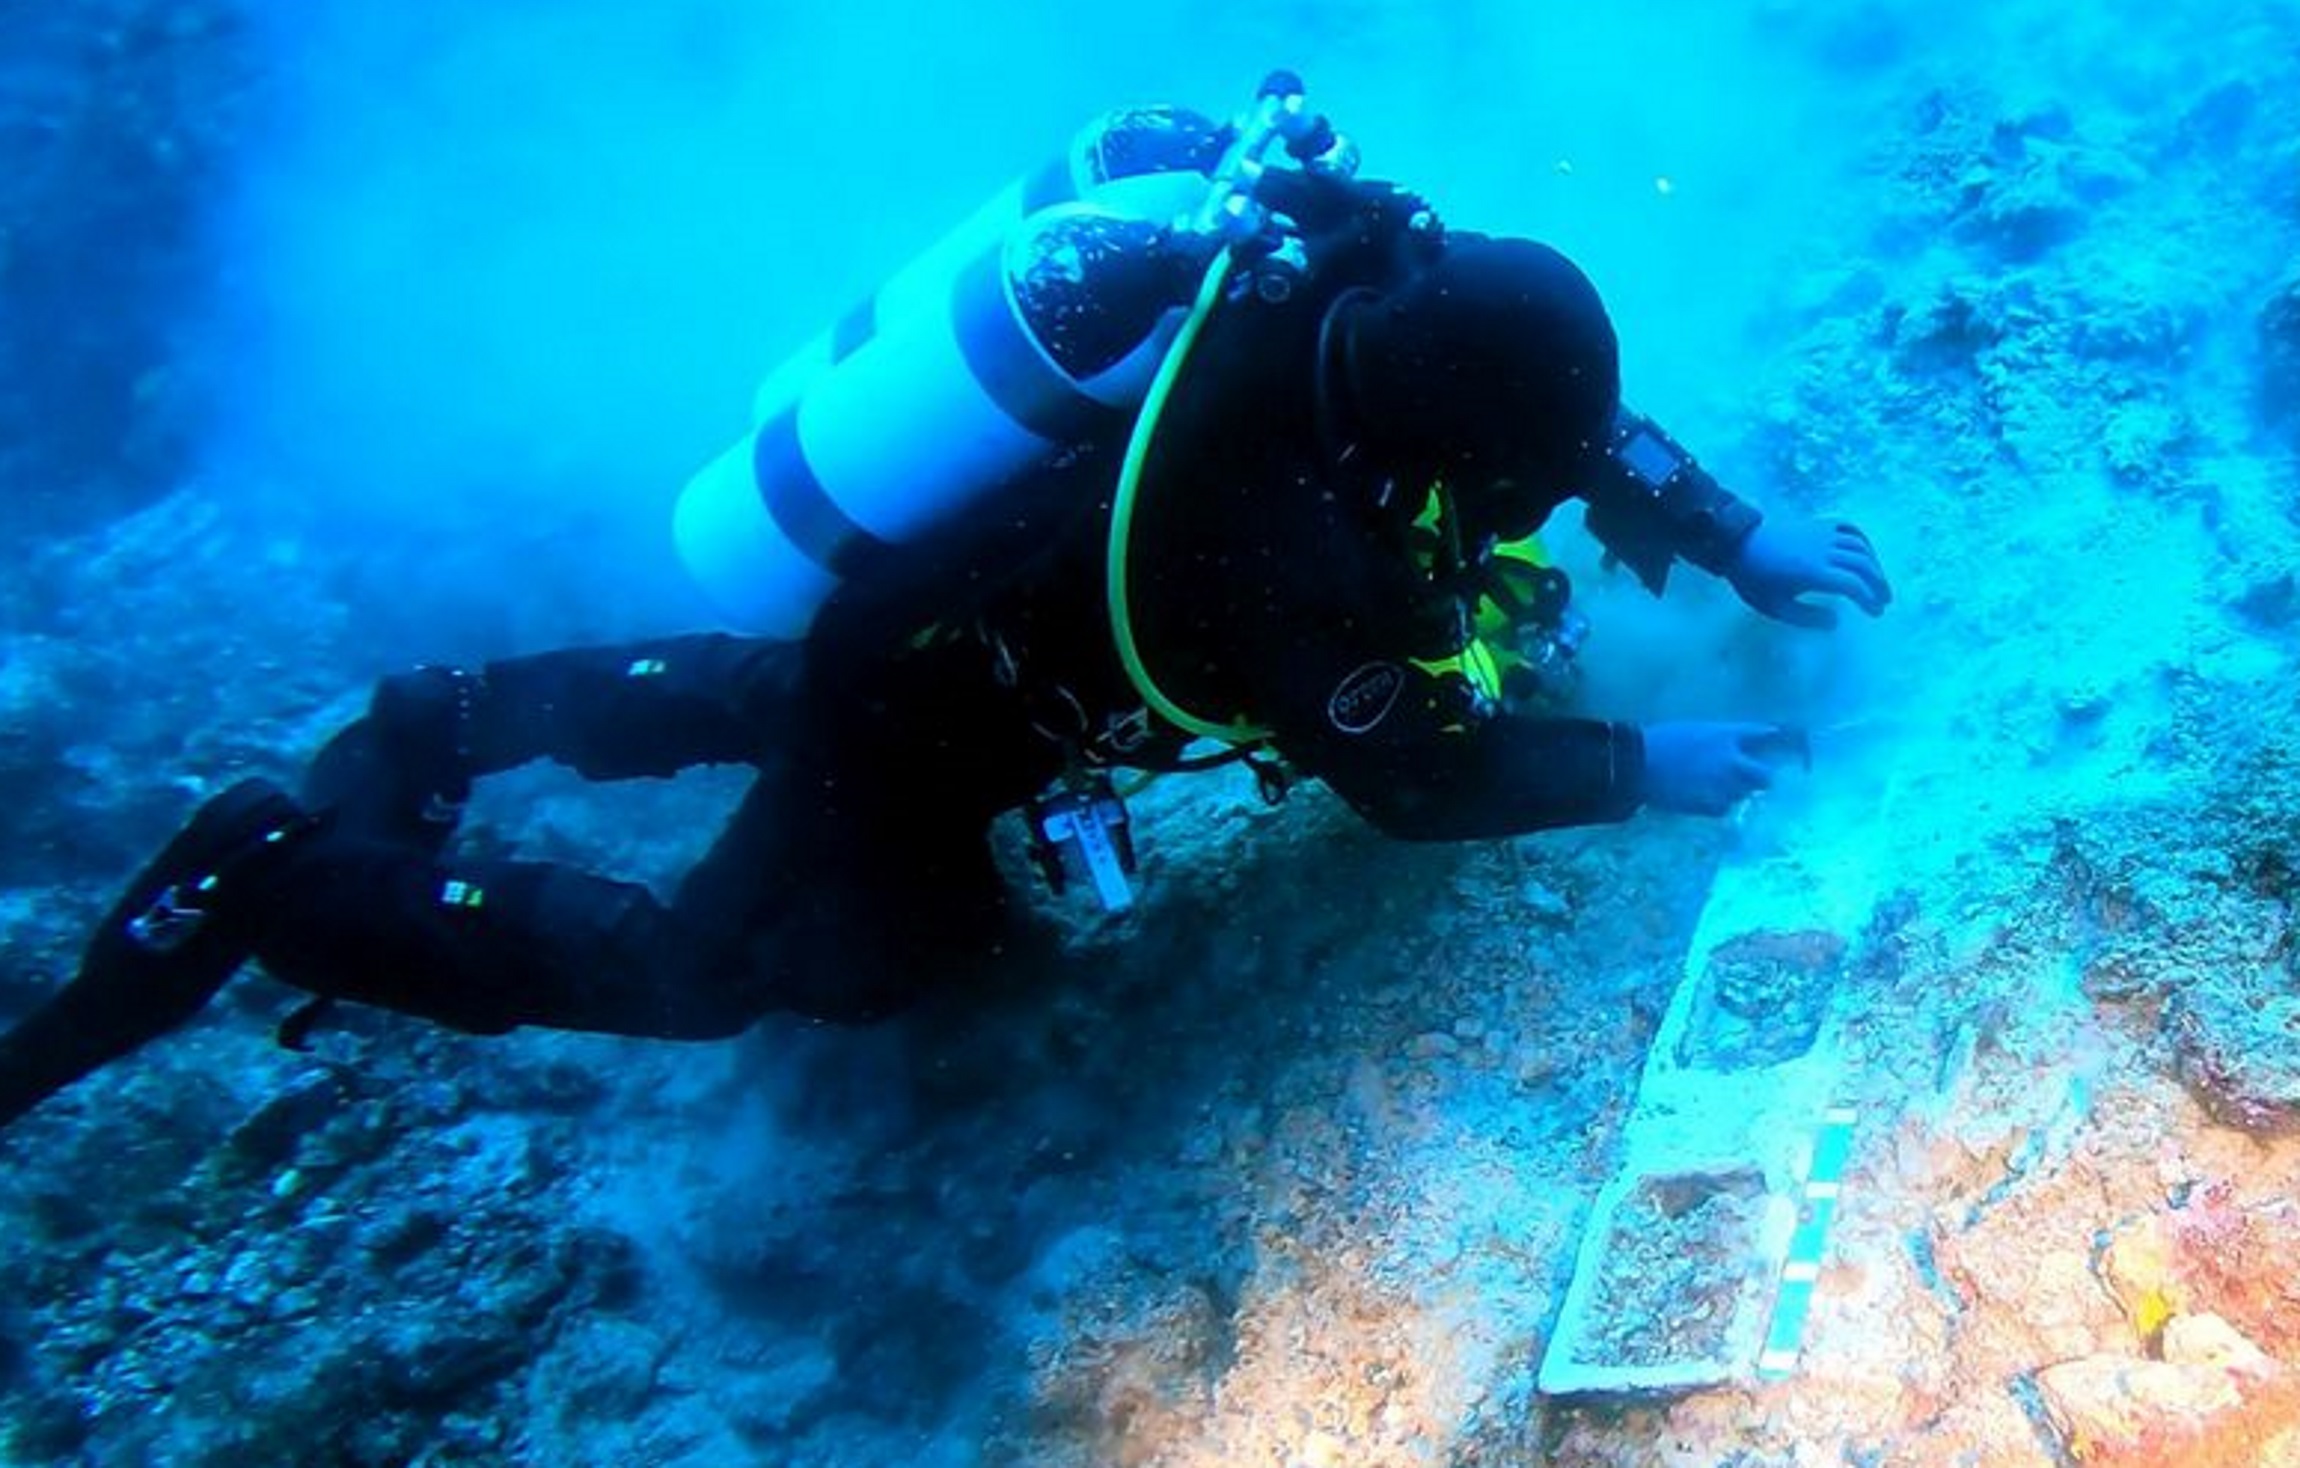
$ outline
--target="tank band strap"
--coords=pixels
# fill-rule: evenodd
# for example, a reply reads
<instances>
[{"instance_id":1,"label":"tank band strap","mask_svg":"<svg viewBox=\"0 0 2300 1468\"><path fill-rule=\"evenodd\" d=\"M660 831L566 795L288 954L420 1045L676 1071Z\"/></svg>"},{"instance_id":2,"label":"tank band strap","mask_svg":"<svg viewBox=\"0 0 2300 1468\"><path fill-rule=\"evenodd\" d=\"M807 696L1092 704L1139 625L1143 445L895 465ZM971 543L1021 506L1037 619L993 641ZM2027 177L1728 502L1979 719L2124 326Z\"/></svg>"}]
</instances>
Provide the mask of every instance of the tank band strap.
<instances>
[{"instance_id":1,"label":"tank band strap","mask_svg":"<svg viewBox=\"0 0 2300 1468\"><path fill-rule=\"evenodd\" d=\"M810 560L842 581L865 575L894 548L853 521L830 496L806 460L797 434L798 409L794 404L762 425L755 438L753 472L764 508L785 537Z\"/></svg>"}]
</instances>

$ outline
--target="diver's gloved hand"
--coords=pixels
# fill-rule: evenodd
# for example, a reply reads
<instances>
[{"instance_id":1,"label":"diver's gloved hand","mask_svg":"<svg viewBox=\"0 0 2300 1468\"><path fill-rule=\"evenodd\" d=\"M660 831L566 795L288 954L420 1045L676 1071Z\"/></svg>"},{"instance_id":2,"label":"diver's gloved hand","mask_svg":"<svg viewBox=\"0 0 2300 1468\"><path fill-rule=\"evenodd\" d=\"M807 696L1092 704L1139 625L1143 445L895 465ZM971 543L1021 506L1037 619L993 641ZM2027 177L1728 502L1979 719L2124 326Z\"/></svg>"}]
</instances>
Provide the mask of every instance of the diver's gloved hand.
<instances>
[{"instance_id":1,"label":"diver's gloved hand","mask_svg":"<svg viewBox=\"0 0 2300 1468\"><path fill-rule=\"evenodd\" d=\"M1773 725L1719 722L1669 722L1644 726L1644 776L1642 799L1648 807L1677 813L1713 816L1727 814L1738 801L1772 786L1772 774L1765 755L1780 745L1784 732Z\"/></svg>"},{"instance_id":2,"label":"diver's gloved hand","mask_svg":"<svg viewBox=\"0 0 2300 1468\"><path fill-rule=\"evenodd\" d=\"M1871 616L1880 615L1893 597L1873 544L1861 530L1848 522L1828 520L1784 521L1768 518L1757 524L1724 568L1724 576L1746 603L1761 614L1794 625L1824 629L1837 625L1837 609L1800 599L1809 595L1843 597Z\"/></svg>"}]
</instances>

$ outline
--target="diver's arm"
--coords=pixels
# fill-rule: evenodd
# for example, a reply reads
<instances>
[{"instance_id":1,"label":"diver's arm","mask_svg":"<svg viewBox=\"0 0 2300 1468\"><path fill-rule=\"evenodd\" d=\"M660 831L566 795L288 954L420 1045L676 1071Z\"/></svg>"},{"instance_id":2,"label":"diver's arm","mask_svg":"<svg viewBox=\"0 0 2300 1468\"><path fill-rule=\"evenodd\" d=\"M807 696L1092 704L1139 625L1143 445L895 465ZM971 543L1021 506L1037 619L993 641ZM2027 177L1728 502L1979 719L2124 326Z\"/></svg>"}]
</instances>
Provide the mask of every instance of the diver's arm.
<instances>
[{"instance_id":1,"label":"diver's arm","mask_svg":"<svg viewBox=\"0 0 2300 1468\"><path fill-rule=\"evenodd\" d=\"M1313 649L1297 646L1277 678L1262 680L1265 699L1257 714L1273 732L1275 745L1305 773L1320 779L1383 833L1401 839L1436 841L1498 838L1551 828L1623 821L1641 802L1644 768L1642 735L1636 726L1584 719L1522 717L1467 709L1458 679L1429 673L1409 661L1372 657L1336 643Z\"/></svg>"},{"instance_id":2,"label":"diver's arm","mask_svg":"<svg viewBox=\"0 0 2300 1468\"><path fill-rule=\"evenodd\" d=\"M1346 802L1386 834L1399 839L1432 841L1492 839L1563 827L1615 823L1638 811L1643 774L1643 739L1636 725L1581 719L1535 718L1502 715L1464 731L1437 733L1419 752L1418 762L1406 768L1384 759L1361 760L1344 753L1326 763L1319 773Z\"/></svg>"},{"instance_id":3,"label":"diver's arm","mask_svg":"<svg viewBox=\"0 0 2300 1468\"><path fill-rule=\"evenodd\" d=\"M1718 575L1726 575L1740 549L1764 517L1756 508L1724 489L1683 447L1649 418L1624 405L1617 414L1603 453L1595 457L1584 488L1587 527L1613 557L1629 567L1652 593L1662 593L1671 563L1680 559Z\"/></svg>"},{"instance_id":4,"label":"diver's arm","mask_svg":"<svg viewBox=\"0 0 2300 1468\"><path fill-rule=\"evenodd\" d=\"M1234 543L1173 567L1201 565L1225 590L1226 619L1176 630L1172 661L1187 667L1194 643L1203 662L1224 667L1246 719L1271 731L1276 748L1302 772L1321 780L1386 835L1413 840L1489 839L1550 828L1621 821L1637 810L1644 780L1644 738L1635 726L1586 719L1538 718L1503 713L1474 695L1461 673L1436 666L1461 648L1465 630L1434 601L1427 581L1396 548L1368 532L1347 500L1316 492L1316 480L1261 474L1241 502L1261 509L1205 521L1205 534L1231 536Z\"/></svg>"}]
</instances>

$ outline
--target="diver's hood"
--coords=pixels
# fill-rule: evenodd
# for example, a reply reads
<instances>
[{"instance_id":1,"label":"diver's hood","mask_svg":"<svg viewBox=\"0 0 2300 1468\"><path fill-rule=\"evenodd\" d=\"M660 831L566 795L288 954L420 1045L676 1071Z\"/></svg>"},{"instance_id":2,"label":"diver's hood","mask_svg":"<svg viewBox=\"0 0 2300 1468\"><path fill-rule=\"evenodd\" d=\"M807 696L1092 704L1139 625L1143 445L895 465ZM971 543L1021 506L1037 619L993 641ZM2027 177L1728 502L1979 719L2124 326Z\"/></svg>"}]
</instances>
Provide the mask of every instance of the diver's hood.
<instances>
[{"instance_id":1,"label":"diver's hood","mask_svg":"<svg viewBox=\"0 0 2300 1468\"><path fill-rule=\"evenodd\" d=\"M1545 511L1574 486L1582 466L1603 449L1620 400L1618 342L1602 300L1583 272L1556 250L1530 241L1454 234L1439 260L1392 292L1362 292L1336 305L1337 358L1346 436L1389 468L1444 476L1482 526L1508 539L1529 532Z\"/></svg>"}]
</instances>

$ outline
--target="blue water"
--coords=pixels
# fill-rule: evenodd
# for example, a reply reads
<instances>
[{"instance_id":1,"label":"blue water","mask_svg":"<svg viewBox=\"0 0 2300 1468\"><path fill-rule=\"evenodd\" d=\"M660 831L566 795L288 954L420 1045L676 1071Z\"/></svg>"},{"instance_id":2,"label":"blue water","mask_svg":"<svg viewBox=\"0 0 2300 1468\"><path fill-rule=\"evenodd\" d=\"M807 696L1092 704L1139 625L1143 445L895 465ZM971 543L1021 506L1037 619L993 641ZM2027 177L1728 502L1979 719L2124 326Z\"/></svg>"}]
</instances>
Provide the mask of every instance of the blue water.
<instances>
[{"instance_id":1,"label":"blue water","mask_svg":"<svg viewBox=\"0 0 2300 1468\"><path fill-rule=\"evenodd\" d=\"M2140 1352L2107 1295L2048 1266L2128 1220L2233 1174L2261 1201L2300 1185L2287 937L2300 390L2300 8L2024 3L1953 16L1913 2L1669 1L1624 12L1478 0L1088 7L539 0L202 4L90 0L0 29L0 195L0 510L13 570L0 584L0 999L13 1016L64 972L121 878L219 778L289 768L391 667L687 628L706 617L667 534L679 487L742 431L758 378L1106 107L1156 100L1233 114L1272 67L1294 68L1377 175L1409 183L1459 226L1549 239L1588 269L1620 328L1627 390L1742 492L1782 513L1845 513L1873 534L1902 593L1891 617L1820 639L1753 624L1725 591L1691 577L1656 604L1559 531L1594 624L1585 697L1609 718L1764 717L1813 726L1817 771L1735 825L1666 820L1439 852L1386 844L1313 790L1272 812L1237 773L1146 795L1143 910L1121 925L1048 903L1064 954L978 1011L853 1035L771 1020L742 1041L693 1049L530 1034L491 1043L355 1016L303 1058L270 1047L285 991L242 983L201 1020L0 1137L0 1440L13 1464L1230 1464L2053 1462L2053 1365ZM1552 1403L1533 1387L1593 1198L1617 1167L1646 1052L1696 943L1733 904L1853 938L1840 1090L1865 1116L1800 1382L1640 1405ZM520 774L482 796L487 839L668 882L741 788L709 777L602 797L569 779ZM2233 1297L2214 1307L2293 1367L2297 1332Z\"/></svg>"},{"instance_id":2,"label":"blue water","mask_svg":"<svg viewBox=\"0 0 2300 1468\"><path fill-rule=\"evenodd\" d=\"M741 425L750 382L1101 110L1124 102L1175 99L1228 116L1277 65L1299 70L1340 125L1363 140L1369 172L1413 181L1463 226L1540 233L1579 254L1606 290L1649 398L1693 397L1711 375L1688 364L1724 350L1776 276L1785 240L1767 222L1807 217L1847 148L1832 114L1849 100L1811 86L1811 24L1787 15L1761 29L1695 6L1645 22L1644 31L1511 8L1167 6L1151 15L1006 8L945 14L930 6L861 8L836 20L795 7L684 3L637 12L606 6L274 6L259 25L283 70L277 132L264 137L222 219L247 290L232 321L252 334L236 429L294 464L318 492L398 521L441 513L441 486L469 487L499 520L565 515L570 493L601 502L600 514L647 511ZM1892 20L1878 19L1880 50L1914 49Z\"/></svg>"}]
</instances>

